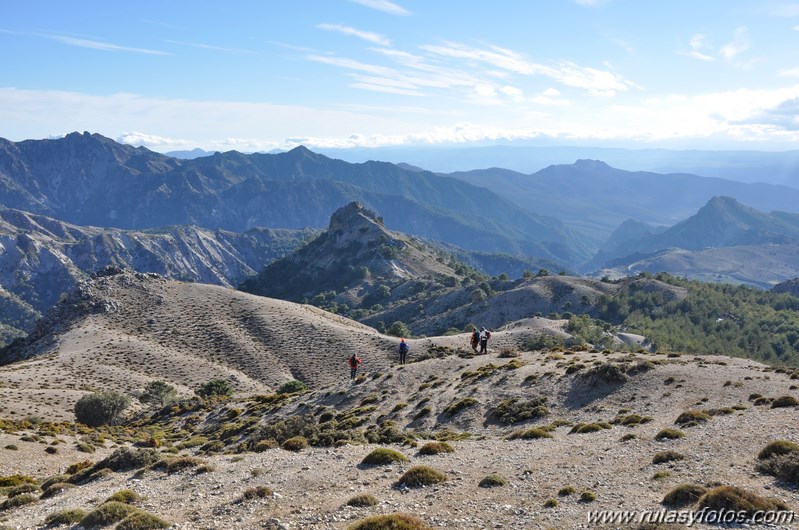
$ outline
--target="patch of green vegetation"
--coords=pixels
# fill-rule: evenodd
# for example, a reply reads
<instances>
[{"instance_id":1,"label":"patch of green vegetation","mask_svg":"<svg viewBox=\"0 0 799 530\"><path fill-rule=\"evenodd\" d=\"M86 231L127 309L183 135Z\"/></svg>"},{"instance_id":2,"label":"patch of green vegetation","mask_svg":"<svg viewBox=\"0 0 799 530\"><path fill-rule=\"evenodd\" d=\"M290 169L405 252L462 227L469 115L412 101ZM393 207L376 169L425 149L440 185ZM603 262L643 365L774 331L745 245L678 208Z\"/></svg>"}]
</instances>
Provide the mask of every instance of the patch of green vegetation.
<instances>
[{"instance_id":1,"label":"patch of green vegetation","mask_svg":"<svg viewBox=\"0 0 799 530\"><path fill-rule=\"evenodd\" d=\"M429 526L419 519L411 515L394 513L396 514L380 515L371 517L358 521L347 527L347 530L432 530Z\"/></svg>"},{"instance_id":2,"label":"patch of green vegetation","mask_svg":"<svg viewBox=\"0 0 799 530\"><path fill-rule=\"evenodd\" d=\"M84 518L86 514L85 510L78 508L73 508L71 509L65 509L48 515L45 520L45 525L49 527L51 526L70 525L80 522Z\"/></svg>"},{"instance_id":3,"label":"patch of green vegetation","mask_svg":"<svg viewBox=\"0 0 799 530\"><path fill-rule=\"evenodd\" d=\"M447 415L451 417L456 415L462 411L466 409L474 406L478 404L478 402L475 398L466 397L451 403L445 408L443 412Z\"/></svg>"},{"instance_id":4,"label":"patch of green vegetation","mask_svg":"<svg viewBox=\"0 0 799 530\"><path fill-rule=\"evenodd\" d=\"M587 491L583 491L580 495L579 501L585 503L589 503L594 502L597 498L597 497L596 493L590 490L585 490Z\"/></svg>"},{"instance_id":5,"label":"patch of green vegetation","mask_svg":"<svg viewBox=\"0 0 799 530\"><path fill-rule=\"evenodd\" d=\"M546 508L554 508L559 506L559 501L555 499L550 498L545 501L543 505Z\"/></svg>"},{"instance_id":6,"label":"patch of green vegetation","mask_svg":"<svg viewBox=\"0 0 799 530\"><path fill-rule=\"evenodd\" d=\"M399 479L397 484L401 487L415 488L437 484L446 480L445 474L429 466L414 466L405 472Z\"/></svg>"},{"instance_id":7,"label":"patch of green vegetation","mask_svg":"<svg viewBox=\"0 0 799 530\"><path fill-rule=\"evenodd\" d=\"M130 515L119 523L114 530L153 530L170 528L173 524L157 516L144 511L138 510Z\"/></svg>"},{"instance_id":8,"label":"patch of green vegetation","mask_svg":"<svg viewBox=\"0 0 799 530\"><path fill-rule=\"evenodd\" d=\"M484 488L491 488L505 486L509 483L505 478L498 474L490 474L482 479L477 486Z\"/></svg>"},{"instance_id":9,"label":"patch of green vegetation","mask_svg":"<svg viewBox=\"0 0 799 530\"><path fill-rule=\"evenodd\" d=\"M284 441L282 445L282 448L288 451L296 452L300 452L308 447L308 441L305 437L301 436L290 438Z\"/></svg>"},{"instance_id":10,"label":"patch of green vegetation","mask_svg":"<svg viewBox=\"0 0 799 530\"><path fill-rule=\"evenodd\" d=\"M763 460L782 455L793 453L799 453L799 444L789 440L775 440L766 445L760 452L757 457L759 460Z\"/></svg>"},{"instance_id":11,"label":"patch of green vegetation","mask_svg":"<svg viewBox=\"0 0 799 530\"><path fill-rule=\"evenodd\" d=\"M685 456L677 452L673 451L663 451L655 454L652 461L653 464L659 464L666 463L674 461L684 460Z\"/></svg>"},{"instance_id":12,"label":"patch of green vegetation","mask_svg":"<svg viewBox=\"0 0 799 530\"><path fill-rule=\"evenodd\" d=\"M138 510L134 506L120 502L112 501L104 503L87 514L81 519L80 524L83 528L90 529L101 528L121 521Z\"/></svg>"},{"instance_id":13,"label":"patch of green vegetation","mask_svg":"<svg viewBox=\"0 0 799 530\"><path fill-rule=\"evenodd\" d=\"M620 415L615 418L612 423L630 427L648 423L654 420L653 418L648 416L642 416L638 414L628 414L626 415Z\"/></svg>"},{"instance_id":14,"label":"patch of green vegetation","mask_svg":"<svg viewBox=\"0 0 799 530\"><path fill-rule=\"evenodd\" d=\"M662 500L662 504L671 508L683 508L694 504L707 492L707 488L699 485L689 484L682 484L669 491Z\"/></svg>"},{"instance_id":15,"label":"patch of green vegetation","mask_svg":"<svg viewBox=\"0 0 799 530\"><path fill-rule=\"evenodd\" d=\"M537 397L527 400L523 400L517 396L513 398L504 400L499 403L492 413L501 423L508 425L541 418L549 414L549 411L546 405L547 397Z\"/></svg>"},{"instance_id":16,"label":"patch of green vegetation","mask_svg":"<svg viewBox=\"0 0 799 530\"><path fill-rule=\"evenodd\" d=\"M573 494L577 491L573 486L569 485L562 487L558 492L558 496L568 496Z\"/></svg>"},{"instance_id":17,"label":"patch of green vegetation","mask_svg":"<svg viewBox=\"0 0 799 530\"><path fill-rule=\"evenodd\" d=\"M370 507L379 505L379 500L375 496L368 494L361 494L350 498L346 503L347 506L360 507Z\"/></svg>"},{"instance_id":18,"label":"patch of green vegetation","mask_svg":"<svg viewBox=\"0 0 799 530\"><path fill-rule=\"evenodd\" d=\"M388 465L397 462L408 462L408 458L403 454L398 451L387 448L376 448L367 455L364 458L361 462L362 465L375 466Z\"/></svg>"},{"instance_id":19,"label":"patch of green vegetation","mask_svg":"<svg viewBox=\"0 0 799 530\"><path fill-rule=\"evenodd\" d=\"M709 510L722 510L732 512L743 512L750 516L756 512L775 510L789 510L789 507L780 501L775 499L761 497L745 490L734 486L720 486L709 490L700 498L697 505L698 509L706 508Z\"/></svg>"},{"instance_id":20,"label":"patch of green vegetation","mask_svg":"<svg viewBox=\"0 0 799 530\"><path fill-rule=\"evenodd\" d=\"M35 502L39 499L36 497L28 493L24 493L7 499L4 502L0 503L0 512L9 510Z\"/></svg>"},{"instance_id":21,"label":"patch of green vegetation","mask_svg":"<svg viewBox=\"0 0 799 530\"><path fill-rule=\"evenodd\" d=\"M554 438L551 434L544 429L539 427L533 427L533 428L517 430L510 434L507 438L509 440L516 440L518 439L529 440L547 438Z\"/></svg>"},{"instance_id":22,"label":"patch of green vegetation","mask_svg":"<svg viewBox=\"0 0 799 530\"><path fill-rule=\"evenodd\" d=\"M708 412L699 410L688 410L688 411L681 413L675 421L675 424L683 426L693 426L710 420L712 416Z\"/></svg>"},{"instance_id":23,"label":"patch of green vegetation","mask_svg":"<svg viewBox=\"0 0 799 530\"><path fill-rule=\"evenodd\" d=\"M771 408L777 408L792 407L799 406L799 400L792 396L786 395L774 399L771 403Z\"/></svg>"},{"instance_id":24,"label":"patch of green vegetation","mask_svg":"<svg viewBox=\"0 0 799 530\"><path fill-rule=\"evenodd\" d=\"M684 432L678 429L668 428L664 428L658 432L655 436L655 440L659 441L672 440L682 438L685 436Z\"/></svg>"},{"instance_id":25,"label":"patch of green vegetation","mask_svg":"<svg viewBox=\"0 0 799 530\"><path fill-rule=\"evenodd\" d=\"M454 453L455 451L453 446L446 442L438 441L432 442L427 442L419 449L418 454L421 455L434 455L444 453Z\"/></svg>"},{"instance_id":26,"label":"patch of green vegetation","mask_svg":"<svg viewBox=\"0 0 799 530\"><path fill-rule=\"evenodd\" d=\"M261 485L254 487L250 487L244 490L241 497L240 496L239 502L244 502L249 500L269 498L273 496L274 494L273 490L268 487L263 485Z\"/></svg>"},{"instance_id":27,"label":"patch of green vegetation","mask_svg":"<svg viewBox=\"0 0 799 530\"><path fill-rule=\"evenodd\" d=\"M579 423L573 426L571 430L570 429L570 434L581 434L598 432L604 430L608 429L612 429L612 425L606 422L594 422L592 423Z\"/></svg>"}]
</instances>

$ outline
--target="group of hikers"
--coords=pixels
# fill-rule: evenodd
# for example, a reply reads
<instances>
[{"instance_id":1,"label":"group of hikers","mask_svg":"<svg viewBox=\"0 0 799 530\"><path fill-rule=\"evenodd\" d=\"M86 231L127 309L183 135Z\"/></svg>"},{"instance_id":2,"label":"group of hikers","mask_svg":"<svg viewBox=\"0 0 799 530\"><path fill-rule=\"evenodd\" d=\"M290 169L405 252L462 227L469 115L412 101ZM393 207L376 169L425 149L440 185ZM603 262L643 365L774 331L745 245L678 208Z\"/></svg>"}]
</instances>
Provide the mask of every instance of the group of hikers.
<instances>
[{"instance_id":1,"label":"group of hikers","mask_svg":"<svg viewBox=\"0 0 799 530\"><path fill-rule=\"evenodd\" d=\"M487 353L487 346L491 336L491 332L484 327L479 332L476 326L473 330L470 336L470 345L475 352L479 352L481 354ZM348 365L350 369L351 379L355 379L359 367L364 360L354 353L348 359ZM406 363L409 347L404 338L401 338L398 347L399 359L399 363L403 365Z\"/></svg>"}]
</instances>

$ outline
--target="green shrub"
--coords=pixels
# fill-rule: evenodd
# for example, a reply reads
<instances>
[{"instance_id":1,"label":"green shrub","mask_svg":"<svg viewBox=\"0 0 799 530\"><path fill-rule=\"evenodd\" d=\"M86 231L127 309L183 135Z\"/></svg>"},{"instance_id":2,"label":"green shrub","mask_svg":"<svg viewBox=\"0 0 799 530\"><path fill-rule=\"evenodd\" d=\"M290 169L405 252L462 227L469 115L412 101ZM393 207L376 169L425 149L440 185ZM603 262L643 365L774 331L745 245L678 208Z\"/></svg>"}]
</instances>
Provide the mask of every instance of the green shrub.
<instances>
[{"instance_id":1,"label":"green shrub","mask_svg":"<svg viewBox=\"0 0 799 530\"><path fill-rule=\"evenodd\" d=\"M25 475L21 475L17 474L17 475L4 476L0 476L0 488L13 487L19 486L27 483L32 484L36 484L36 480L30 477Z\"/></svg>"},{"instance_id":2,"label":"green shrub","mask_svg":"<svg viewBox=\"0 0 799 530\"><path fill-rule=\"evenodd\" d=\"M691 410L681 413L675 421L675 424L682 425L695 425L699 423L705 422L711 419L711 415L704 411L694 410Z\"/></svg>"},{"instance_id":3,"label":"green shrub","mask_svg":"<svg viewBox=\"0 0 799 530\"><path fill-rule=\"evenodd\" d=\"M712 510L736 511L745 512L749 515L759 511L782 510L790 509L783 503L775 499L761 497L734 486L719 486L708 491L699 499L697 507Z\"/></svg>"},{"instance_id":4,"label":"green shrub","mask_svg":"<svg viewBox=\"0 0 799 530\"><path fill-rule=\"evenodd\" d=\"M269 487L262 485L254 487L247 488L242 494L241 502L254 499L262 498L269 498L273 496L274 492Z\"/></svg>"},{"instance_id":5,"label":"green shrub","mask_svg":"<svg viewBox=\"0 0 799 530\"><path fill-rule=\"evenodd\" d=\"M570 485L561 488L558 492L558 496L568 496L573 494L576 493L576 489Z\"/></svg>"},{"instance_id":6,"label":"green shrub","mask_svg":"<svg viewBox=\"0 0 799 530\"><path fill-rule=\"evenodd\" d=\"M130 404L130 398L122 394L115 392L100 392L85 395L78 400L74 407L74 411L77 421L91 427L96 427L104 425L113 425L118 424L124 411Z\"/></svg>"},{"instance_id":7,"label":"green shrub","mask_svg":"<svg viewBox=\"0 0 799 530\"><path fill-rule=\"evenodd\" d=\"M466 409L478 404L477 400L473 398L467 397L453 402L448 405L443 411L446 415L450 416L454 416Z\"/></svg>"},{"instance_id":8,"label":"green shrub","mask_svg":"<svg viewBox=\"0 0 799 530\"><path fill-rule=\"evenodd\" d=\"M368 494L361 494L353 497L349 499L346 503L346 505L356 507L370 507L375 506L379 504L379 500L372 495Z\"/></svg>"},{"instance_id":9,"label":"green shrub","mask_svg":"<svg viewBox=\"0 0 799 530\"><path fill-rule=\"evenodd\" d=\"M202 384L195 392L199 396L205 398L215 397L219 396L220 397L231 396L233 393L233 387L227 380L219 379L214 379Z\"/></svg>"},{"instance_id":10,"label":"green shrub","mask_svg":"<svg viewBox=\"0 0 799 530\"><path fill-rule=\"evenodd\" d=\"M117 525L113 530L153 530L170 528L172 524L154 515L144 511L138 510L130 515Z\"/></svg>"},{"instance_id":11,"label":"green shrub","mask_svg":"<svg viewBox=\"0 0 799 530\"><path fill-rule=\"evenodd\" d=\"M551 434L545 430L537 427L533 427L533 428L518 430L510 434L507 439L511 440L521 439L528 440L546 438L554 438Z\"/></svg>"},{"instance_id":12,"label":"green shrub","mask_svg":"<svg viewBox=\"0 0 799 530\"><path fill-rule=\"evenodd\" d=\"M669 428L665 428L656 433L655 440L659 441L672 440L682 438L685 436L682 430Z\"/></svg>"},{"instance_id":13,"label":"green shrub","mask_svg":"<svg viewBox=\"0 0 799 530\"><path fill-rule=\"evenodd\" d=\"M295 436L297 437L290 438L284 441L282 445L282 448L289 451L298 452L302 451L308 447L308 441L305 437L301 436Z\"/></svg>"},{"instance_id":14,"label":"green shrub","mask_svg":"<svg viewBox=\"0 0 799 530\"><path fill-rule=\"evenodd\" d=\"M48 515L45 520L45 525L50 526L71 525L80 522L85 517L86 513L83 509L77 508L67 509Z\"/></svg>"},{"instance_id":15,"label":"green shrub","mask_svg":"<svg viewBox=\"0 0 799 530\"><path fill-rule=\"evenodd\" d=\"M652 462L654 464L669 463L667 462L677 461L685 459L685 456L681 454L674 451L666 451L662 452L659 452L654 455Z\"/></svg>"},{"instance_id":16,"label":"green shrub","mask_svg":"<svg viewBox=\"0 0 799 530\"><path fill-rule=\"evenodd\" d=\"M145 386L144 391L138 398L142 403L150 405L159 409L177 400L177 391L175 387L163 381L157 380L151 381Z\"/></svg>"},{"instance_id":17,"label":"green shrub","mask_svg":"<svg viewBox=\"0 0 799 530\"><path fill-rule=\"evenodd\" d=\"M106 468L116 472L127 471L144 468L157 462L160 458L156 450L150 448L142 449L136 449L123 447L114 451L113 453L93 466L95 470Z\"/></svg>"},{"instance_id":18,"label":"green shrub","mask_svg":"<svg viewBox=\"0 0 799 530\"><path fill-rule=\"evenodd\" d=\"M6 448L4 449L15 451L19 449L18 446L17 446L13 444L9 444L3 447Z\"/></svg>"},{"instance_id":19,"label":"green shrub","mask_svg":"<svg viewBox=\"0 0 799 530\"><path fill-rule=\"evenodd\" d=\"M581 493L579 498L580 502L587 503L593 502L596 500L597 496L595 492L588 490L586 490Z\"/></svg>"},{"instance_id":20,"label":"green shrub","mask_svg":"<svg viewBox=\"0 0 799 530\"><path fill-rule=\"evenodd\" d=\"M799 400L792 396L786 395L774 399L771 404L771 408L779 408L799 406Z\"/></svg>"},{"instance_id":21,"label":"green shrub","mask_svg":"<svg viewBox=\"0 0 799 530\"><path fill-rule=\"evenodd\" d=\"M256 443L253 447L253 452L263 452L271 449L275 449L280 447L277 441L273 439L267 439L265 440L261 440Z\"/></svg>"},{"instance_id":22,"label":"green shrub","mask_svg":"<svg viewBox=\"0 0 799 530\"><path fill-rule=\"evenodd\" d=\"M537 397L529 400L523 401L518 398L513 398L501 401L494 410L493 413L501 423L508 425L536 419L543 417L550 414L546 405L547 397Z\"/></svg>"},{"instance_id":23,"label":"green shrub","mask_svg":"<svg viewBox=\"0 0 799 530\"><path fill-rule=\"evenodd\" d=\"M760 452L757 458L760 460L764 460L776 456L792 453L799 453L799 444L788 440L776 440L766 445Z\"/></svg>"},{"instance_id":24,"label":"green shrub","mask_svg":"<svg viewBox=\"0 0 799 530\"><path fill-rule=\"evenodd\" d=\"M499 487L507 485L508 483L506 479L500 475L496 474L492 474L485 477L480 481L478 485L479 487L488 488Z\"/></svg>"},{"instance_id":25,"label":"green shrub","mask_svg":"<svg viewBox=\"0 0 799 530\"><path fill-rule=\"evenodd\" d=\"M29 493L39 493L41 490L39 486L34 484L23 484L10 489L9 489L6 494L8 498L11 498L22 494Z\"/></svg>"},{"instance_id":26,"label":"green shrub","mask_svg":"<svg viewBox=\"0 0 799 530\"><path fill-rule=\"evenodd\" d=\"M164 471L170 474L176 473L188 469L193 469L205 464L207 463L201 458L185 456L186 457L168 458L160 460L152 465L152 469Z\"/></svg>"},{"instance_id":27,"label":"green shrub","mask_svg":"<svg viewBox=\"0 0 799 530\"><path fill-rule=\"evenodd\" d=\"M72 475L80 471L91 467L94 463L90 460L79 461L68 466L65 472L68 475Z\"/></svg>"},{"instance_id":28,"label":"green shrub","mask_svg":"<svg viewBox=\"0 0 799 530\"><path fill-rule=\"evenodd\" d=\"M570 434L581 434L597 432L603 430L612 428L612 425L605 422L596 422L592 423L579 423L573 426L574 427L570 430Z\"/></svg>"},{"instance_id":29,"label":"green shrub","mask_svg":"<svg viewBox=\"0 0 799 530\"><path fill-rule=\"evenodd\" d=\"M138 510L134 506L120 502L112 501L103 504L90 512L80 521L80 525L88 529L100 528L121 521Z\"/></svg>"},{"instance_id":30,"label":"green shrub","mask_svg":"<svg viewBox=\"0 0 799 530\"><path fill-rule=\"evenodd\" d=\"M654 473L652 477L653 480L662 480L670 477L671 476L671 472L667 471L659 471L655 473Z\"/></svg>"},{"instance_id":31,"label":"green shrub","mask_svg":"<svg viewBox=\"0 0 799 530\"><path fill-rule=\"evenodd\" d=\"M662 504L671 508L683 508L694 504L707 492L707 488L698 485L688 484L682 484L671 490L662 500Z\"/></svg>"},{"instance_id":32,"label":"green shrub","mask_svg":"<svg viewBox=\"0 0 799 530\"><path fill-rule=\"evenodd\" d=\"M455 451L453 446L446 442L441 442L436 441L432 442L427 442L418 450L418 454L427 456L439 454L444 453L454 453Z\"/></svg>"},{"instance_id":33,"label":"green shrub","mask_svg":"<svg viewBox=\"0 0 799 530\"><path fill-rule=\"evenodd\" d=\"M114 493L103 502L111 502L111 501L124 503L125 504L134 504L143 500L144 499L141 495L130 489L124 489L118 491Z\"/></svg>"},{"instance_id":34,"label":"green shrub","mask_svg":"<svg viewBox=\"0 0 799 530\"><path fill-rule=\"evenodd\" d=\"M80 452L88 453L91 454L95 452L95 447L85 442L81 442L76 445L76 449Z\"/></svg>"},{"instance_id":35,"label":"green shrub","mask_svg":"<svg viewBox=\"0 0 799 530\"><path fill-rule=\"evenodd\" d=\"M402 475L398 482L399 486L403 487L415 488L437 484L446 480L446 474L428 466L416 466L411 468Z\"/></svg>"},{"instance_id":36,"label":"green shrub","mask_svg":"<svg viewBox=\"0 0 799 530\"><path fill-rule=\"evenodd\" d=\"M403 454L395 450L387 448L376 448L363 458L361 464L371 466L375 466L388 465L397 462L409 462L408 458Z\"/></svg>"},{"instance_id":37,"label":"green shrub","mask_svg":"<svg viewBox=\"0 0 799 530\"><path fill-rule=\"evenodd\" d=\"M799 485L799 452L791 452L784 454L774 455L757 463L756 469L762 473L772 475L789 484Z\"/></svg>"},{"instance_id":38,"label":"green shrub","mask_svg":"<svg viewBox=\"0 0 799 530\"><path fill-rule=\"evenodd\" d=\"M28 493L24 493L7 499L2 503L0 503L0 512L9 510L28 504L38 501L36 497Z\"/></svg>"},{"instance_id":39,"label":"green shrub","mask_svg":"<svg viewBox=\"0 0 799 530\"><path fill-rule=\"evenodd\" d=\"M394 513L395 514L381 515L375 516L360 520L347 527L347 530L432 530L429 526L419 519L411 515Z\"/></svg>"},{"instance_id":40,"label":"green shrub","mask_svg":"<svg viewBox=\"0 0 799 530\"><path fill-rule=\"evenodd\" d=\"M43 486L43 492L39 498L44 499L50 498L68 489L77 487L73 484L65 482L56 482L50 484L46 487Z\"/></svg>"},{"instance_id":41,"label":"green shrub","mask_svg":"<svg viewBox=\"0 0 799 530\"><path fill-rule=\"evenodd\" d=\"M304 382L297 380L290 380L280 386L277 391L278 394L288 394L300 392L304 392L308 390L308 386Z\"/></svg>"},{"instance_id":42,"label":"green shrub","mask_svg":"<svg viewBox=\"0 0 799 530\"><path fill-rule=\"evenodd\" d=\"M634 426L647 423L653 421L653 418L648 416L642 416L638 414L627 414L629 415L620 416L614 419L613 423L622 425L627 426Z\"/></svg>"}]
</instances>

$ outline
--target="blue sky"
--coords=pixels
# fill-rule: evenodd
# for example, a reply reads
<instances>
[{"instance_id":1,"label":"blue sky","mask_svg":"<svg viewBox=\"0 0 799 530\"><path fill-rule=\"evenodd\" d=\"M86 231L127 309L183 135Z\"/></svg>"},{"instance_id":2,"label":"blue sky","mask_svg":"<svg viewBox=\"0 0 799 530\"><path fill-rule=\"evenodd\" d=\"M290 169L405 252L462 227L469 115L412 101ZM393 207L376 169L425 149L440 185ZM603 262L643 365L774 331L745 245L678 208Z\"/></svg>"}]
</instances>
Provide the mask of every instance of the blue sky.
<instances>
[{"instance_id":1,"label":"blue sky","mask_svg":"<svg viewBox=\"0 0 799 530\"><path fill-rule=\"evenodd\" d=\"M578 145L779 150L799 149L799 1L685 0L561 0L470 2L439 0L336 0L224 2L143 1L133 2L31 0L5 3L0 21L0 136L13 140L50 137L86 130L159 151L193 148L251 151L304 145L326 147L436 144L530 140Z\"/></svg>"}]
</instances>

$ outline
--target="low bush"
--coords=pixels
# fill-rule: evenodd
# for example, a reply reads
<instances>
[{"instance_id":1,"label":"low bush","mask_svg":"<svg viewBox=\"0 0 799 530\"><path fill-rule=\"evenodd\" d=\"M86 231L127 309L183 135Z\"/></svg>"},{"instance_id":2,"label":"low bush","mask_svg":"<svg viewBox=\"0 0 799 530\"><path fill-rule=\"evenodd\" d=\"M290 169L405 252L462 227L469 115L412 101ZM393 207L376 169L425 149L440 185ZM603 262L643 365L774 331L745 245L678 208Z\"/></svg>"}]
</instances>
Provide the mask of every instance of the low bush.
<instances>
[{"instance_id":1,"label":"low bush","mask_svg":"<svg viewBox=\"0 0 799 530\"><path fill-rule=\"evenodd\" d=\"M77 487L73 484L65 482L54 482L56 483L49 484L44 490L40 497L41 499L45 499L50 498L54 496L63 492L68 489Z\"/></svg>"},{"instance_id":2,"label":"low bush","mask_svg":"<svg viewBox=\"0 0 799 530\"><path fill-rule=\"evenodd\" d=\"M682 484L668 492L662 501L662 504L671 508L683 508L694 504L707 492L707 488L699 485L687 484Z\"/></svg>"},{"instance_id":3,"label":"low bush","mask_svg":"<svg viewBox=\"0 0 799 530\"><path fill-rule=\"evenodd\" d=\"M368 494L361 494L353 497L349 499L346 503L347 506L360 507L370 507L375 506L379 504L379 500L372 495Z\"/></svg>"},{"instance_id":4,"label":"low bush","mask_svg":"<svg viewBox=\"0 0 799 530\"><path fill-rule=\"evenodd\" d=\"M419 519L411 515L394 513L396 514L380 515L371 517L358 521L347 527L347 530L432 530L429 526Z\"/></svg>"},{"instance_id":5,"label":"low bush","mask_svg":"<svg viewBox=\"0 0 799 530\"><path fill-rule=\"evenodd\" d=\"M536 419L543 417L550 413L546 405L547 400L546 397L537 397L529 400L523 401L519 398L513 398L501 401L493 411L493 415L502 423L508 425Z\"/></svg>"},{"instance_id":6,"label":"low bush","mask_svg":"<svg viewBox=\"0 0 799 530\"><path fill-rule=\"evenodd\" d=\"M287 394L300 392L304 392L308 390L308 386L304 382L297 380L290 380L280 386L277 391L278 394Z\"/></svg>"},{"instance_id":7,"label":"low bush","mask_svg":"<svg viewBox=\"0 0 799 530\"><path fill-rule=\"evenodd\" d=\"M305 437L301 436L295 436L297 437L290 438L284 441L282 445L282 449L294 452L300 452L308 447L308 441Z\"/></svg>"},{"instance_id":8,"label":"low bush","mask_svg":"<svg viewBox=\"0 0 799 530\"><path fill-rule=\"evenodd\" d=\"M104 502L111 502L111 501L124 503L125 504L134 504L143 500L145 498L131 489L124 489L116 492L107 498Z\"/></svg>"},{"instance_id":9,"label":"low bush","mask_svg":"<svg viewBox=\"0 0 799 530\"><path fill-rule=\"evenodd\" d=\"M512 433L508 436L507 440L514 440L519 439L528 440L546 438L554 438L551 434L545 430L537 427L532 428L519 430Z\"/></svg>"},{"instance_id":10,"label":"low bush","mask_svg":"<svg viewBox=\"0 0 799 530\"><path fill-rule=\"evenodd\" d=\"M693 426L707 421L711 419L711 415L705 411L695 410L690 410L680 414L675 421L675 424L685 426Z\"/></svg>"},{"instance_id":11,"label":"low bush","mask_svg":"<svg viewBox=\"0 0 799 530\"><path fill-rule=\"evenodd\" d=\"M173 524L152 514L144 511L139 510L131 514L119 523L113 530L153 530L170 528Z\"/></svg>"},{"instance_id":12,"label":"low bush","mask_svg":"<svg viewBox=\"0 0 799 530\"><path fill-rule=\"evenodd\" d=\"M652 462L654 464L659 464L666 463L674 461L684 460L685 456L681 454L674 451L665 451L663 452L659 452L654 455Z\"/></svg>"},{"instance_id":13,"label":"low bush","mask_svg":"<svg viewBox=\"0 0 799 530\"><path fill-rule=\"evenodd\" d=\"M24 475L20 475L16 475L4 476L0 476L0 488L15 487L28 483L32 484L36 484L36 480L28 476Z\"/></svg>"},{"instance_id":14,"label":"low bush","mask_svg":"<svg viewBox=\"0 0 799 530\"><path fill-rule=\"evenodd\" d=\"M75 416L77 421L91 427L96 427L104 425L113 425L118 424L124 411L130 404L130 398L122 394L115 392L100 392L85 395L78 400L74 407Z\"/></svg>"},{"instance_id":15,"label":"low bush","mask_svg":"<svg viewBox=\"0 0 799 530\"><path fill-rule=\"evenodd\" d=\"M799 406L799 400L792 396L786 395L774 399L771 403L771 408L777 408L792 407Z\"/></svg>"},{"instance_id":16,"label":"low bush","mask_svg":"<svg viewBox=\"0 0 799 530\"><path fill-rule=\"evenodd\" d=\"M791 452L786 454L776 455L759 462L756 467L760 472L774 476L787 483L795 485L799 485L799 452Z\"/></svg>"},{"instance_id":17,"label":"low bush","mask_svg":"<svg viewBox=\"0 0 799 530\"><path fill-rule=\"evenodd\" d=\"M722 510L727 511L744 512L750 515L758 511L781 510L788 510L789 508L783 503L775 499L761 497L737 487L733 486L719 486L708 491L699 499L697 508L705 508L718 511Z\"/></svg>"},{"instance_id":18,"label":"low bush","mask_svg":"<svg viewBox=\"0 0 799 530\"><path fill-rule=\"evenodd\" d=\"M418 454L427 456L439 454L444 453L452 453L456 451L453 446L446 442L441 442L435 441L426 443L418 450Z\"/></svg>"},{"instance_id":19,"label":"low bush","mask_svg":"<svg viewBox=\"0 0 799 530\"><path fill-rule=\"evenodd\" d=\"M112 501L103 504L90 512L80 521L80 525L87 529L92 529L104 527L121 521L138 510L134 506L120 502Z\"/></svg>"},{"instance_id":20,"label":"low bush","mask_svg":"<svg viewBox=\"0 0 799 530\"><path fill-rule=\"evenodd\" d=\"M39 493L41 490L38 485L28 483L9 489L6 494L8 498L11 498L22 494L29 493Z\"/></svg>"},{"instance_id":21,"label":"low bush","mask_svg":"<svg viewBox=\"0 0 799 530\"><path fill-rule=\"evenodd\" d=\"M579 502L588 503L593 502L596 500L597 496L595 492L588 490L584 491L580 494Z\"/></svg>"},{"instance_id":22,"label":"low bush","mask_svg":"<svg viewBox=\"0 0 799 530\"><path fill-rule=\"evenodd\" d=\"M577 490L573 487L570 485L569 485L562 487L558 492L558 496L568 496L574 494Z\"/></svg>"},{"instance_id":23,"label":"low bush","mask_svg":"<svg viewBox=\"0 0 799 530\"><path fill-rule=\"evenodd\" d=\"M202 384L195 392L199 396L204 398L223 397L231 396L233 393L233 387L227 380L219 379L215 379Z\"/></svg>"},{"instance_id":24,"label":"low bush","mask_svg":"<svg viewBox=\"0 0 799 530\"><path fill-rule=\"evenodd\" d=\"M4 502L0 503L0 512L9 510L32 503L37 501L36 497L28 493L24 493L7 499Z\"/></svg>"},{"instance_id":25,"label":"low bush","mask_svg":"<svg viewBox=\"0 0 799 530\"><path fill-rule=\"evenodd\" d=\"M484 488L488 488L499 487L504 486L508 484L507 480L499 474L492 474L485 477L479 482L478 486Z\"/></svg>"},{"instance_id":26,"label":"low bush","mask_svg":"<svg viewBox=\"0 0 799 530\"><path fill-rule=\"evenodd\" d=\"M67 509L48 515L45 520L45 526L52 526L71 525L79 522L84 518L86 514L85 510L78 508L71 509Z\"/></svg>"},{"instance_id":27,"label":"low bush","mask_svg":"<svg viewBox=\"0 0 799 530\"><path fill-rule=\"evenodd\" d=\"M559 506L559 501L555 499L547 499L544 503L544 507L547 508L554 508L558 506Z\"/></svg>"},{"instance_id":28,"label":"low bush","mask_svg":"<svg viewBox=\"0 0 799 530\"><path fill-rule=\"evenodd\" d=\"M187 457L168 458L160 460L152 465L153 469L166 472L170 474L179 472L188 469L194 469L207 463L203 460L196 457Z\"/></svg>"},{"instance_id":29,"label":"low bush","mask_svg":"<svg viewBox=\"0 0 799 530\"><path fill-rule=\"evenodd\" d=\"M684 432L678 429L664 428L655 435L655 440L660 441L679 439L685 437Z\"/></svg>"},{"instance_id":30,"label":"low bush","mask_svg":"<svg viewBox=\"0 0 799 530\"><path fill-rule=\"evenodd\" d=\"M593 423L579 423L573 426L571 430L570 429L570 434L580 434L591 433L601 431L607 429L611 429L613 426L606 422L595 422Z\"/></svg>"},{"instance_id":31,"label":"low bush","mask_svg":"<svg viewBox=\"0 0 799 530\"><path fill-rule=\"evenodd\" d=\"M446 480L446 474L428 466L416 466L411 468L402 475L398 481L398 485L401 487L415 488L433 485L440 483Z\"/></svg>"},{"instance_id":32,"label":"low bush","mask_svg":"<svg viewBox=\"0 0 799 530\"><path fill-rule=\"evenodd\" d=\"M473 398L467 397L450 403L443 411L443 413L449 416L454 416L466 409L474 406L478 404L477 400Z\"/></svg>"},{"instance_id":33,"label":"low bush","mask_svg":"<svg viewBox=\"0 0 799 530\"><path fill-rule=\"evenodd\" d=\"M240 501L241 502L254 499L260 499L273 497L274 493L268 486L260 485L261 486L251 487L246 489L242 494Z\"/></svg>"},{"instance_id":34,"label":"low bush","mask_svg":"<svg viewBox=\"0 0 799 530\"><path fill-rule=\"evenodd\" d=\"M387 448L376 448L363 458L361 464L369 466L375 466L388 465L397 462L408 462L408 458L403 454L395 450Z\"/></svg>"},{"instance_id":35,"label":"low bush","mask_svg":"<svg viewBox=\"0 0 799 530\"><path fill-rule=\"evenodd\" d=\"M789 440L775 440L766 445L760 452L757 458L760 460L764 460L776 456L792 453L799 453L799 444Z\"/></svg>"}]
</instances>

